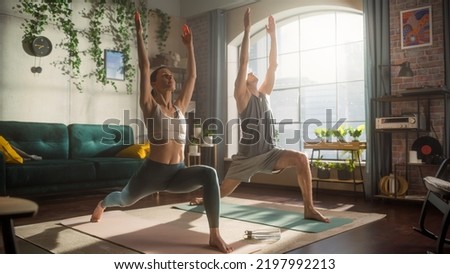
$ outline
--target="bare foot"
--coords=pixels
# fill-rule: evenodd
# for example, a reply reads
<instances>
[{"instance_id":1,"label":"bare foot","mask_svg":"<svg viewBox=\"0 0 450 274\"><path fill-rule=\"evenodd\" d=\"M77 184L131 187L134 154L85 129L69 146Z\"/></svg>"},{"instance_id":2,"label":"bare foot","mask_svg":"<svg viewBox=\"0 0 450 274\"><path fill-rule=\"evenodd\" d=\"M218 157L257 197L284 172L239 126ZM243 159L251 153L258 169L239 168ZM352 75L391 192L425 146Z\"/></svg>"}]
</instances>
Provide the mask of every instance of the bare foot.
<instances>
[{"instance_id":1,"label":"bare foot","mask_svg":"<svg viewBox=\"0 0 450 274\"><path fill-rule=\"evenodd\" d=\"M224 253L229 253L233 251L233 248L224 242L220 235L219 230L218 228L210 228L210 237L209 244L211 247L216 248L220 251Z\"/></svg>"},{"instance_id":2,"label":"bare foot","mask_svg":"<svg viewBox=\"0 0 450 274\"><path fill-rule=\"evenodd\" d=\"M329 218L328 218L324 216L318 211L314 208L310 209L307 209L305 206L304 214L304 218L306 219L310 219L319 221L323 222L328 223L330 222Z\"/></svg>"},{"instance_id":3,"label":"bare foot","mask_svg":"<svg viewBox=\"0 0 450 274\"><path fill-rule=\"evenodd\" d=\"M100 220L105 209L105 208L102 207L102 201L100 201L97 205L92 214L90 221L93 222L98 222Z\"/></svg>"},{"instance_id":4,"label":"bare foot","mask_svg":"<svg viewBox=\"0 0 450 274\"><path fill-rule=\"evenodd\" d=\"M194 198L190 201L189 205L202 205L203 203L203 198Z\"/></svg>"}]
</instances>

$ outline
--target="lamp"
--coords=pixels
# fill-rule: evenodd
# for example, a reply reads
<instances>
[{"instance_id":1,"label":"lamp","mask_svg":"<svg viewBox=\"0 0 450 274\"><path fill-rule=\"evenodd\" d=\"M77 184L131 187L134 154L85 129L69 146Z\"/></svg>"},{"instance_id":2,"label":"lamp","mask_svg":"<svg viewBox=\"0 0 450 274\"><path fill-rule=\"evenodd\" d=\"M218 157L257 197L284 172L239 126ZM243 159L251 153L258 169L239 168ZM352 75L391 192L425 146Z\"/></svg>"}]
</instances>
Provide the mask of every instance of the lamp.
<instances>
[{"instance_id":1,"label":"lamp","mask_svg":"<svg viewBox=\"0 0 450 274\"><path fill-rule=\"evenodd\" d=\"M397 76L398 77L412 77L414 76L414 72L412 71L410 66L410 62L406 61L401 64L397 65L390 65L393 66L400 66L401 68Z\"/></svg>"},{"instance_id":2,"label":"lamp","mask_svg":"<svg viewBox=\"0 0 450 274\"><path fill-rule=\"evenodd\" d=\"M385 78L388 77L390 78L390 67L398 66L401 67L399 72L396 77L412 77L414 76L414 72L412 70L410 66L410 62L406 61L400 64L383 65L379 65L379 67L381 71L381 75L382 87L384 91L385 95L387 90L391 90L386 87L386 84L388 84L391 82L386 83Z\"/></svg>"}]
</instances>

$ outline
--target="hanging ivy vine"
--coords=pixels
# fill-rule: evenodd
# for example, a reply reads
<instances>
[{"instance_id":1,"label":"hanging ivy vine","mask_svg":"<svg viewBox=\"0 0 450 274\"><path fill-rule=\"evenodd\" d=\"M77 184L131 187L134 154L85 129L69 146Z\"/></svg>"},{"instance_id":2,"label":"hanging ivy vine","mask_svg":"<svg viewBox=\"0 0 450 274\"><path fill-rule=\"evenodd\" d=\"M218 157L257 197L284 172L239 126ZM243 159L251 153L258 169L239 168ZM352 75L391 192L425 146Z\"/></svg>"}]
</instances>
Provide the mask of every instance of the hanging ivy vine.
<instances>
[{"instance_id":1,"label":"hanging ivy vine","mask_svg":"<svg viewBox=\"0 0 450 274\"><path fill-rule=\"evenodd\" d=\"M145 0L140 0L137 8L133 1L123 0L112 0L112 4L106 4L106 0L91 0L91 9L80 12L82 16L89 20L89 28L80 31L89 42L90 46L83 54L90 57L95 65L94 71L81 75L80 69L82 61L80 57L78 33L72 20L71 0L61 0L57 1L43 0L39 2L32 0L19 0L19 3L12 9L17 9L19 13L28 14L32 19L26 19L21 27L24 31L23 40L30 42L44 31L47 24L52 23L65 34L65 38L57 45L65 49L69 55L59 62L55 61L53 64L61 69L64 75L69 75L78 90L82 90L83 79L95 77L96 81L104 85L111 84L117 92L118 90L116 83L107 79L103 52L101 34L108 33L112 35L114 44L114 49L122 52L124 57L124 64L123 71L125 76L127 93L132 94L133 84L136 72L135 66L132 62L131 49L134 36L134 12L139 8L145 35L143 39L147 40L148 11ZM106 18L109 24L104 26L102 21ZM158 10L158 14L164 14L162 11ZM170 16L168 24L170 30ZM167 41L167 35L163 42Z\"/></svg>"},{"instance_id":2,"label":"hanging ivy vine","mask_svg":"<svg viewBox=\"0 0 450 274\"><path fill-rule=\"evenodd\" d=\"M87 74L83 75L83 77L95 78L98 83L105 85L109 84L112 85L116 92L118 91L117 86L114 81L108 81L106 75L106 70L104 64L104 57L103 50L101 47L101 35L105 32L105 28L102 24L105 17L105 8L106 0L101 0L97 1L93 1L90 9L88 12L85 8L81 13L83 17L89 20L89 26L87 30L83 31L83 35L88 39L90 46L88 50L84 54L90 56L95 63L95 67L93 71Z\"/></svg>"},{"instance_id":3,"label":"hanging ivy vine","mask_svg":"<svg viewBox=\"0 0 450 274\"><path fill-rule=\"evenodd\" d=\"M96 1L92 1L92 5L89 11L84 10L82 14L84 18L90 19L89 28L83 33L90 43L90 47L86 52L92 59L95 63L95 70L84 77L95 77L96 81L104 85L111 84L117 93L118 89L116 83L107 79L103 51L101 47L101 35L105 33L109 33L113 36L114 49L122 52L124 56L124 64L123 71L125 75L127 92L128 94L132 94L133 82L136 72L135 67L132 63L131 52L131 44L134 27L133 15L136 8L133 3L126 1L114 1L115 6L107 6L105 0L100 0ZM140 0L139 7L142 15L141 18L144 30L146 32L148 22L147 9L145 0ZM107 28L102 25L103 18L107 18L110 23ZM148 35L144 35L145 41Z\"/></svg>"},{"instance_id":4,"label":"hanging ivy vine","mask_svg":"<svg viewBox=\"0 0 450 274\"><path fill-rule=\"evenodd\" d=\"M65 35L65 39L57 45L67 50L68 54L62 62L54 62L53 65L60 67L64 74L68 75L72 78L77 89L81 90L82 79L80 77L80 73L81 59L79 55L78 47L79 41L77 35L77 31L74 24L71 20L72 11L70 7L72 2L71 0L61 1L44 1L36 2L32 0L20 0L18 4L12 9L17 9L20 13L29 15L32 19L25 19L25 22L20 26L24 31L23 40L29 43L37 36L41 34L49 23L55 24L58 29L63 31Z\"/></svg>"},{"instance_id":5,"label":"hanging ivy vine","mask_svg":"<svg viewBox=\"0 0 450 274\"><path fill-rule=\"evenodd\" d=\"M147 33L148 25L148 17L149 9L147 8L146 1L144 0L140 0L139 7L139 9L141 21L143 31L143 35L144 43L147 43L148 37L148 31ZM133 28L131 29L135 29L134 22L133 20Z\"/></svg>"},{"instance_id":6,"label":"hanging ivy vine","mask_svg":"<svg viewBox=\"0 0 450 274\"><path fill-rule=\"evenodd\" d=\"M31 17L31 19L25 19L25 22L21 24L21 28L23 29L24 33L22 38L26 42L31 43L35 37L39 35L43 32L45 27L48 23L48 15L46 14L47 8L45 4L32 1L20 1L17 5L12 8L13 10L17 9L19 13L24 14L29 14Z\"/></svg>"},{"instance_id":7,"label":"hanging ivy vine","mask_svg":"<svg viewBox=\"0 0 450 274\"><path fill-rule=\"evenodd\" d=\"M134 77L136 72L135 70L135 66L131 64L131 48L130 41L133 41L132 36L134 28L133 13L134 15L135 8L134 4L129 2L128 0L112 0L116 5L111 12L110 17L110 29L116 49L122 52L123 54L124 67L122 72L125 74L127 93L132 93L133 83Z\"/></svg>"},{"instance_id":8,"label":"hanging ivy vine","mask_svg":"<svg viewBox=\"0 0 450 274\"><path fill-rule=\"evenodd\" d=\"M159 24L157 30L156 29L157 46L160 54L161 54L165 53L166 42L168 38L170 32L171 26L171 17L166 13L159 9L150 9L149 12L151 16L155 17L159 20Z\"/></svg>"},{"instance_id":9,"label":"hanging ivy vine","mask_svg":"<svg viewBox=\"0 0 450 274\"><path fill-rule=\"evenodd\" d=\"M82 84L83 80L80 74L81 60L79 53L79 45L78 32L76 29L74 24L71 19L72 15L71 0L65 1L48 1L48 5L54 21L58 29L65 33L65 38L58 45L66 50L69 54L60 62L56 62L55 64L60 66L61 69L72 78L74 84L78 90L82 90Z\"/></svg>"}]
</instances>

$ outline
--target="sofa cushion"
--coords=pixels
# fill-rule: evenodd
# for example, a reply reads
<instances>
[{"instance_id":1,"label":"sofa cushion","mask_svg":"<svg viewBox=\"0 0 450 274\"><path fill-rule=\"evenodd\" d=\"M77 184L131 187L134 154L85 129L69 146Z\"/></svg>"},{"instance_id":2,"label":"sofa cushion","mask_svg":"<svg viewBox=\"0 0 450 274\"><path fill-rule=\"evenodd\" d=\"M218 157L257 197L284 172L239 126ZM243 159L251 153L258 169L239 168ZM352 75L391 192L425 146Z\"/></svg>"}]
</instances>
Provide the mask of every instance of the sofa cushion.
<instances>
[{"instance_id":1,"label":"sofa cushion","mask_svg":"<svg viewBox=\"0 0 450 274\"><path fill-rule=\"evenodd\" d=\"M150 152L150 144L148 143L146 144L137 144L131 145L125 148L118 152L115 156L117 157L134 158L145 159L148 155Z\"/></svg>"},{"instance_id":2,"label":"sofa cushion","mask_svg":"<svg viewBox=\"0 0 450 274\"><path fill-rule=\"evenodd\" d=\"M93 158L82 158L81 160L89 161L94 163L96 172L96 180L110 180L129 179L139 168L144 160L133 158L107 157L95 157Z\"/></svg>"},{"instance_id":3,"label":"sofa cushion","mask_svg":"<svg viewBox=\"0 0 450 274\"><path fill-rule=\"evenodd\" d=\"M29 154L41 156L45 159L68 159L69 152L68 149L69 145L68 132L66 125L57 123L22 122L17 121L0 121L0 134L13 146Z\"/></svg>"},{"instance_id":4,"label":"sofa cushion","mask_svg":"<svg viewBox=\"0 0 450 274\"><path fill-rule=\"evenodd\" d=\"M68 126L70 145L69 149L71 158L109 157L113 157L121 150L129 145L134 144L134 138L132 129L130 126L120 125L110 125L106 124L102 125L84 124L72 124Z\"/></svg>"},{"instance_id":5,"label":"sofa cushion","mask_svg":"<svg viewBox=\"0 0 450 274\"><path fill-rule=\"evenodd\" d=\"M39 185L62 184L60 185L82 181L94 181L96 177L94 163L85 161L64 159L66 160L52 160L30 161L25 161L23 165L15 164L10 164L6 165L6 184L7 188L13 188L27 186Z\"/></svg>"},{"instance_id":6,"label":"sofa cushion","mask_svg":"<svg viewBox=\"0 0 450 274\"><path fill-rule=\"evenodd\" d=\"M4 157L6 163L12 163L21 164L23 163L23 159L9 143L8 141L3 138L4 137L0 135L0 152L3 153Z\"/></svg>"}]
</instances>

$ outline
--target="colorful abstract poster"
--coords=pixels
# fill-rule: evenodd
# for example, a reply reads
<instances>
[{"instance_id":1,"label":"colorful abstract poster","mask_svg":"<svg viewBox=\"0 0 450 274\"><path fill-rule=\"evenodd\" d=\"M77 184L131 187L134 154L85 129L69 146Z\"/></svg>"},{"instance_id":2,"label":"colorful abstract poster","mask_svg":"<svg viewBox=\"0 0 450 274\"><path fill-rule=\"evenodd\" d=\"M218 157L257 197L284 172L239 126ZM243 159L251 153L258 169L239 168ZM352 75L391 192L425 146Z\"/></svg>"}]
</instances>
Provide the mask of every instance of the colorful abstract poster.
<instances>
[{"instance_id":1,"label":"colorful abstract poster","mask_svg":"<svg viewBox=\"0 0 450 274\"><path fill-rule=\"evenodd\" d=\"M400 15L401 23L401 48L403 49L419 47L432 45L432 27L431 6L430 6L402 11Z\"/></svg>"}]
</instances>

